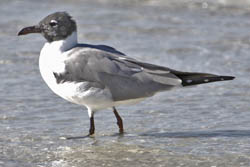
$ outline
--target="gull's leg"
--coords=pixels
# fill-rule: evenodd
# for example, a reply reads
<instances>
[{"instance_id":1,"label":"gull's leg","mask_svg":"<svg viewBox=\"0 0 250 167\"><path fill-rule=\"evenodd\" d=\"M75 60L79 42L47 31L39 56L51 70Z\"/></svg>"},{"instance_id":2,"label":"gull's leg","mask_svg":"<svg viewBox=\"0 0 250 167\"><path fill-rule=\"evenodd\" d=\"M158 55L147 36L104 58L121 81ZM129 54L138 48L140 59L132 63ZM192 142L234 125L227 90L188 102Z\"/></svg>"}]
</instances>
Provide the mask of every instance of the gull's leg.
<instances>
[{"instance_id":1,"label":"gull's leg","mask_svg":"<svg viewBox=\"0 0 250 167\"><path fill-rule=\"evenodd\" d=\"M113 107L113 111L116 117L117 121L117 126L118 124L120 134L123 134L124 133L123 124L122 118L120 116L115 107Z\"/></svg>"},{"instance_id":2,"label":"gull's leg","mask_svg":"<svg viewBox=\"0 0 250 167\"><path fill-rule=\"evenodd\" d=\"M90 110L88 110L88 112L90 120L90 125L89 134L85 136L70 137L66 137L66 139L69 139L67 140L72 139L80 139L88 137L93 137L93 136L95 132L94 116L94 112Z\"/></svg>"},{"instance_id":3,"label":"gull's leg","mask_svg":"<svg viewBox=\"0 0 250 167\"><path fill-rule=\"evenodd\" d=\"M91 114L90 120L90 124L89 135L87 136L91 136L94 135L95 131L94 117L94 114Z\"/></svg>"}]
</instances>

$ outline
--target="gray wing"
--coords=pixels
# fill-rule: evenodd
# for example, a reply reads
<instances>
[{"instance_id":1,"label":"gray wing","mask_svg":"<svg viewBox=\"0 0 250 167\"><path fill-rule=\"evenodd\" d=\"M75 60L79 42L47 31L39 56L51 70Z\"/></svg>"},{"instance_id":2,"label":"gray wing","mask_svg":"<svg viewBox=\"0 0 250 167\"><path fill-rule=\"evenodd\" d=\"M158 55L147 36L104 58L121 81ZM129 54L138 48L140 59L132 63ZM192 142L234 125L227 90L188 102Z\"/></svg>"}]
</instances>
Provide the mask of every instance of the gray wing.
<instances>
[{"instance_id":1,"label":"gray wing","mask_svg":"<svg viewBox=\"0 0 250 167\"><path fill-rule=\"evenodd\" d=\"M69 60L65 62L66 64L66 72L59 74L54 74L57 79L58 83L70 81L71 82L77 82L88 81L91 85L89 86L96 86L100 88L106 87L110 89L114 101L118 101L131 99L142 98L154 95L157 92L169 89L175 86L181 85L181 81L176 75L172 74L168 68L140 62L132 58L122 56L101 50L93 48L83 47L72 49Z\"/></svg>"},{"instance_id":2,"label":"gray wing","mask_svg":"<svg viewBox=\"0 0 250 167\"><path fill-rule=\"evenodd\" d=\"M126 56L125 54L121 52L116 50L115 48L105 45L98 45L84 44L78 44L77 47L82 47L96 49L101 51L108 52L114 54L116 54L122 56Z\"/></svg>"}]
</instances>

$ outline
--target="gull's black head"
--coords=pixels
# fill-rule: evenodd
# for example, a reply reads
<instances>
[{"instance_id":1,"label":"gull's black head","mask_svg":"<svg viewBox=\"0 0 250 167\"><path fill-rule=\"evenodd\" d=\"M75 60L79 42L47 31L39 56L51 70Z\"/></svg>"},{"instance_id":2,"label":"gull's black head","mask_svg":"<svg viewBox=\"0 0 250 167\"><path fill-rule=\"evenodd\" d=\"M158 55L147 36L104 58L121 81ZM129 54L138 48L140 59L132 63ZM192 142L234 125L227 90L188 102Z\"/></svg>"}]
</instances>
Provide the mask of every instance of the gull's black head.
<instances>
[{"instance_id":1,"label":"gull's black head","mask_svg":"<svg viewBox=\"0 0 250 167\"><path fill-rule=\"evenodd\" d=\"M76 23L68 13L64 12L57 12L49 15L39 22L39 24L34 26L24 28L17 34L20 35L25 35L31 33L40 33L45 37L48 42L51 42L65 39L66 38L76 31Z\"/></svg>"}]
</instances>

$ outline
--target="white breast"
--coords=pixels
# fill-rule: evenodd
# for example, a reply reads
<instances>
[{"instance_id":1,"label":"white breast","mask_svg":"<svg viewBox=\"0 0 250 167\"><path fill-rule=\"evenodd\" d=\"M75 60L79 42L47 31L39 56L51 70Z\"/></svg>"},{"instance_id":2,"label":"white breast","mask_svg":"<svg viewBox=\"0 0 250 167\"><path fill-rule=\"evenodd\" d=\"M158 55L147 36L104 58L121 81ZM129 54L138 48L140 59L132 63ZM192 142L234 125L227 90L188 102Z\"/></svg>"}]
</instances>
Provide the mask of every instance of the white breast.
<instances>
[{"instance_id":1,"label":"white breast","mask_svg":"<svg viewBox=\"0 0 250 167\"><path fill-rule=\"evenodd\" d=\"M72 97L74 93L75 87L73 83L57 84L56 79L53 73L63 73L65 70L65 64L64 62L67 58L64 53L54 47L55 43L54 44L46 43L42 49L40 54L39 63L39 67L42 77L51 90L57 94L65 99L70 100L70 97Z\"/></svg>"},{"instance_id":2,"label":"white breast","mask_svg":"<svg viewBox=\"0 0 250 167\"><path fill-rule=\"evenodd\" d=\"M58 95L63 98L73 103L83 105L93 110L97 110L114 106L111 93L107 88L103 89L95 88L91 88L86 90L85 87L88 87L86 82L71 82L57 83L55 77L53 73L61 73L65 72L65 61L71 59L67 55L68 51L65 48L72 48L76 43L72 42L71 38L70 45L66 42L70 39L67 39L63 41L57 41L50 43L46 43L42 49L40 54L39 63L40 72L44 80L51 90Z\"/></svg>"}]
</instances>

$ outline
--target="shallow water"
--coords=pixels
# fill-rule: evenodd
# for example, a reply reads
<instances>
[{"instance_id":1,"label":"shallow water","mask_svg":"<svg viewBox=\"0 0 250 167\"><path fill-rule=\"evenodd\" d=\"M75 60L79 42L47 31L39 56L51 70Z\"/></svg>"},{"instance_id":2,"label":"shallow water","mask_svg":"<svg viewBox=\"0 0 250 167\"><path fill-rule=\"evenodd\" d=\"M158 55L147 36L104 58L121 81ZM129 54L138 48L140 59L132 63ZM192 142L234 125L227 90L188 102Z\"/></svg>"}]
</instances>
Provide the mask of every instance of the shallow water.
<instances>
[{"instance_id":1,"label":"shallow water","mask_svg":"<svg viewBox=\"0 0 250 167\"><path fill-rule=\"evenodd\" d=\"M249 80L250 64L250 37L249 33L250 21L250 1L244 0L239 1L225 0L216 2L192 0L181 0L177 2L166 0L138 0L118 1L114 0L84 1L77 0L71 1L48 0L44 1L32 0L0 0L0 7L0 100L0 166L7 167L42 167L123 166L162 166L175 167L180 166L228 167L233 166L250 167L250 84ZM16 36L17 32L23 27L35 24L43 17L53 12L62 10L70 12L78 22L79 41L87 43L111 45L130 56L147 62L154 63L185 71L198 71L229 75L233 75L238 78L231 82L214 83L185 89L179 89L159 94L136 105L117 107L123 119L126 132L123 137L117 134L118 130L115 119L111 110L102 111L96 114L96 137L67 140L63 140L61 136L83 136L88 133L89 121L86 109L67 102L53 94L45 84L40 75L38 67L38 58L39 52L45 41L40 35L32 35L21 37Z\"/></svg>"}]
</instances>

